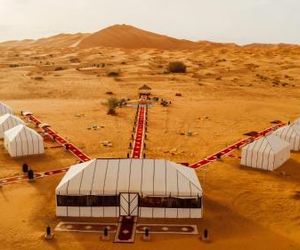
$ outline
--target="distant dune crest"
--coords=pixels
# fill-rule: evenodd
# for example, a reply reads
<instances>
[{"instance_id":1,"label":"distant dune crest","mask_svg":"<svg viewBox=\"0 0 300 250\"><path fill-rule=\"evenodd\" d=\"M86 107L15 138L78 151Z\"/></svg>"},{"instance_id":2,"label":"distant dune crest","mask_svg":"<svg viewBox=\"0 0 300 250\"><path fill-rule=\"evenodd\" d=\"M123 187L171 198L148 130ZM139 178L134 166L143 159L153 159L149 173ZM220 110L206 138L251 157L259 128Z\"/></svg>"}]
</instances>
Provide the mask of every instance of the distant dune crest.
<instances>
[{"instance_id":1,"label":"distant dune crest","mask_svg":"<svg viewBox=\"0 0 300 250\"><path fill-rule=\"evenodd\" d=\"M107 47L129 49L152 48L165 50L169 49L171 50L194 49L206 47L222 47L224 46L229 47L262 48L267 48L272 47L276 48L293 47L298 47L297 45L281 44L263 44L255 43L243 46L232 43L220 43L205 41L194 42L189 40L179 39L147 31L128 25L122 24L124 25L114 25L106 28L94 33L61 34L36 40L27 39L20 41L9 41L0 43L0 47L52 47L56 48L61 47L77 47L83 49L87 49L97 47Z\"/></svg>"},{"instance_id":2,"label":"distant dune crest","mask_svg":"<svg viewBox=\"0 0 300 250\"><path fill-rule=\"evenodd\" d=\"M110 47L132 49L145 48L168 49L191 49L197 47L197 43L191 41L185 40L181 40L166 36L146 31L127 25L115 25L92 34L82 40L78 45L80 48L103 47Z\"/></svg>"}]
</instances>

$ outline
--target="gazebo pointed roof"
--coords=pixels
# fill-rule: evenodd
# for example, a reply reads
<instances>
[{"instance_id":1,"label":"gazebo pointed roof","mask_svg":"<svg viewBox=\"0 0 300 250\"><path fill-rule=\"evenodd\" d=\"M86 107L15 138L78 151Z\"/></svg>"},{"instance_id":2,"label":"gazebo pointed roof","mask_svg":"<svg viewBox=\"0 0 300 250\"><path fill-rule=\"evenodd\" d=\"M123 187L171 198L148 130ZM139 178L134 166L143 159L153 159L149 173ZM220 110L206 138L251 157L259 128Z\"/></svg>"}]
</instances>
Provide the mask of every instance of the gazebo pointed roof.
<instances>
[{"instance_id":1,"label":"gazebo pointed roof","mask_svg":"<svg viewBox=\"0 0 300 250\"><path fill-rule=\"evenodd\" d=\"M150 88L149 86L145 84L138 89L140 90L151 90L151 86Z\"/></svg>"}]
</instances>

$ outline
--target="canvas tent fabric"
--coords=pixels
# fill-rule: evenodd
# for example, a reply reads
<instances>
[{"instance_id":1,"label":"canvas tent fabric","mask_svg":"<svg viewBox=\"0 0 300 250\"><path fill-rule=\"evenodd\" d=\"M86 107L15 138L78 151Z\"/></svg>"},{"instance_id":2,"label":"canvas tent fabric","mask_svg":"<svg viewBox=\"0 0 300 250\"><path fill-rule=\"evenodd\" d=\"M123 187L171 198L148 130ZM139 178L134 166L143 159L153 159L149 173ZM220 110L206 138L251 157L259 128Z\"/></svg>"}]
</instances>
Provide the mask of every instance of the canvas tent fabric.
<instances>
[{"instance_id":1,"label":"canvas tent fabric","mask_svg":"<svg viewBox=\"0 0 300 250\"><path fill-rule=\"evenodd\" d=\"M44 152L44 145L42 136L40 135L35 131L22 124L8 130L4 133L4 145L11 157L20 157L24 156L33 155L43 154Z\"/></svg>"},{"instance_id":2,"label":"canvas tent fabric","mask_svg":"<svg viewBox=\"0 0 300 250\"><path fill-rule=\"evenodd\" d=\"M266 170L272 171L276 169L285 163L290 157L290 145L288 142L284 141L275 135L273 134L261 138L253 142L242 148L241 165Z\"/></svg>"},{"instance_id":3,"label":"canvas tent fabric","mask_svg":"<svg viewBox=\"0 0 300 250\"><path fill-rule=\"evenodd\" d=\"M202 197L202 189L194 169L189 168L166 160L138 159L95 159L90 161L72 166L60 182L56 189L57 203L57 216L104 217L118 217L120 213L122 195L125 194L134 199L134 195L138 196L137 209L136 216L144 217L167 218L199 218L203 215L200 205L194 204L193 207L188 207L189 201L194 202ZM176 199L188 205L182 207L165 207L162 203L168 199L176 202ZM73 199L77 200L80 198L81 205L67 204L60 204L59 199L66 200L68 204ZM96 198L101 196L102 202L97 205L91 205ZM115 199L112 205L107 199ZM82 199L89 199L88 204L85 203Z\"/></svg>"},{"instance_id":4,"label":"canvas tent fabric","mask_svg":"<svg viewBox=\"0 0 300 250\"><path fill-rule=\"evenodd\" d=\"M9 114L6 114L0 117L0 137L1 139L4 138L4 132L20 124L24 124L24 122L19 118L13 115Z\"/></svg>"},{"instance_id":5,"label":"canvas tent fabric","mask_svg":"<svg viewBox=\"0 0 300 250\"><path fill-rule=\"evenodd\" d=\"M300 118L299 118L295 120L294 123L295 124L300 125Z\"/></svg>"},{"instance_id":6,"label":"canvas tent fabric","mask_svg":"<svg viewBox=\"0 0 300 250\"><path fill-rule=\"evenodd\" d=\"M291 150L298 151L300 150L300 124L291 124L280 128L274 132L275 134L283 140L289 143L290 145Z\"/></svg>"},{"instance_id":7,"label":"canvas tent fabric","mask_svg":"<svg viewBox=\"0 0 300 250\"><path fill-rule=\"evenodd\" d=\"M13 111L9 106L5 104L0 102L0 116L7 114L13 114Z\"/></svg>"}]
</instances>

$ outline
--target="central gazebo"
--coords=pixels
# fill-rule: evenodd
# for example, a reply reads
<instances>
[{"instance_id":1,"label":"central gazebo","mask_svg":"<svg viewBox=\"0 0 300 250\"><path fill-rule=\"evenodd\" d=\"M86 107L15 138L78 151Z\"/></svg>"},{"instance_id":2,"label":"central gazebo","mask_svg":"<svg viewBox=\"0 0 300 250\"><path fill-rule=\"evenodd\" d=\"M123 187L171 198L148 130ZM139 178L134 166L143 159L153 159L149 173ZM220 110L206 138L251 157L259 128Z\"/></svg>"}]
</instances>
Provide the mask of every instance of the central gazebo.
<instances>
[{"instance_id":1,"label":"central gazebo","mask_svg":"<svg viewBox=\"0 0 300 250\"><path fill-rule=\"evenodd\" d=\"M141 97L142 95L146 95L148 98L151 94L151 90L152 90L150 86L149 88L149 86L145 84L139 88L139 96Z\"/></svg>"}]
</instances>

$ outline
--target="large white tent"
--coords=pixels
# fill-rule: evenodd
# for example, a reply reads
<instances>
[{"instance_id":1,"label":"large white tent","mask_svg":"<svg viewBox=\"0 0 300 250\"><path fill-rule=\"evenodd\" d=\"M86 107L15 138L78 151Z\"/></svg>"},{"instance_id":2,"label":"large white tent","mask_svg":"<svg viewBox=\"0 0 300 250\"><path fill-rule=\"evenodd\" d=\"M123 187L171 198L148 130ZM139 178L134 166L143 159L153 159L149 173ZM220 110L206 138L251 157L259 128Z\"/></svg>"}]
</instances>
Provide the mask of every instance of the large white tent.
<instances>
[{"instance_id":1,"label":"large white tent","mask_svg":"<svg viewBox=\"0 0 300 250\"><path fill-rule=\"evenodd\" d=\"M166 160L138 159L95 159L90 161L72 166L65 175L59 184L56 189L56 212L57 216L80 217L107 217L130 216L136 216L148 218L202 218L202 189L196 174L195 170Z\"/></svg>"},{"instance_id":2,"label":"large white tent","mask_svg":"<svg viewBox=\"0 0 300 250\"><path fill-rule=\"evenodd\" d=\"M20 124L24 124L24 122L19 118L13 115L9 114L6 114L0 117L0 138L2 139L4 136L4 132Z\"/></svg>"},{"instance_id":3,"label":"large white tent","mask_svg":"<svg viewBox=\"0 0 300 250\"><path fill-rule=\"evenodd\" d=\"M276 169L285 163L290 157L290 147L289 143L281 139L272 133L271 135L266 136L259 139L242 148L241 165L271 171Z\"/></svg>"},{"instance_id":4,"label":"large white tent","mask_svg":"<svg viewBox=\"0 0 300 250\"><path fill-rule=\"evenodd\" d=\"M288 125L281 128L280 128L273 133L283 140L291 144L290 145L291 150L298 151L300 150L300 124L293 123L293 124Z\"/></svg>"},{"instance_id":5,"label":"large white tent","mask_svg":"<svg viewBox=\"0 0 300 250\"><path fill-rule=\"evenodd\" d=\"M4 145L7 150L12 157L19 157L23 156L43 154L44 152L44 145L42 136L32 129L29 128L22 124L8 130L4 133Z\"/></svg>"},{"instance_id":6,"label":"large white tent","mask_svg":"<svg viewBox=\"0 0 300 250\"><path fill-rule=\"evenodd\" d=\"M5 104L0 102L0 116L1 116L5 114L13 114L13 110L8 106Z\"/></svg>"}]
</instances>

